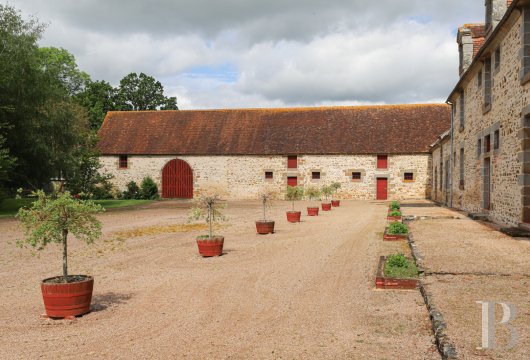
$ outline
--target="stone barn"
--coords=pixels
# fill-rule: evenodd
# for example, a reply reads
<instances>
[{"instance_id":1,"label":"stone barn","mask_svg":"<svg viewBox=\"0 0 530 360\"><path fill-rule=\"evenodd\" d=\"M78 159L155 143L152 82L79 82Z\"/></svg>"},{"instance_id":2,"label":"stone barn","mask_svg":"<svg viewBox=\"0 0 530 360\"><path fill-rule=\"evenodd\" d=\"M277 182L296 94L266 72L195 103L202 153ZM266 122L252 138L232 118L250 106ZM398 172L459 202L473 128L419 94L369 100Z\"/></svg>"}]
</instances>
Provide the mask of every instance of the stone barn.
<instances>
[{"instance_id":1,"label":"stone barn","mask_svg":"<svg viewBox=\"0 0 530 360\"><path fill-rule=\"evenodd\" d=\"M113 175L114 186L123 191L130 180L139 183L148 175L158 184L162 198L191 198L199 191L211 183L225 188L231 199L253 199L265 185L281 193L289 185L320 186L337 182L341 183L340 197L351 199L412 199L429 197L431 189L431 145L450 127L451 113L449 105L421 105L406 105L342 107L168 111L109 112L99 132L102 171Z\"/></svg>"}]
</instances>

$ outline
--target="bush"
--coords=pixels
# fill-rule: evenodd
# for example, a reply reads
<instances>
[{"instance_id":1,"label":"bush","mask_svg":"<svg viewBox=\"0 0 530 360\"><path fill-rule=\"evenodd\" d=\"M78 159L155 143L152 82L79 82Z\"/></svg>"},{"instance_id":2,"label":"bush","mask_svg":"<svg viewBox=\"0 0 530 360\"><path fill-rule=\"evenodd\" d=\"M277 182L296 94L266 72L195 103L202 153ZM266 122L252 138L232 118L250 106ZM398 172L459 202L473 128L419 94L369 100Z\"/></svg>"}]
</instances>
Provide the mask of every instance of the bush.
<instances>
[{"instance_id":1,"label":"bush","mask_svg":"<svg viewBox=\"0 0 530 360\"><path fill-rule=\"evenodd\" d=\"M414 262L406 258L404 254L399 253L397 254L393 254L387 257L384 270L385 276L393 278L412 278L417 277L418 273L417 267Z\"/></svg>"},{"instance_id":2,"label":"bush","mask_svg":"<svg viewBox=\"0 0 530 360\"><path fill-rule=\"evenodd\" d=\"M407 225L404 224L400 222L394 222L389 225L388 234L395 235L404 235L408 234L409 229L408 229Z\"/></svg>"},{"instance_id":3,"label":"bush","mask_svg":"<svg viewBox=\"0 0 530 360\"><path fill-rule=\"evenodd\" d=\"M302 199L304 195L304 188L300 186L288 186L286 190L285 197L285 199L292 202L292 210L294 213L295 209L294 202Z\"/></svg>"},{"instance_id":4,"label":"bush","mask_svg":"<svg viewBox=\"0 0 530 360\"><path fill-rule=\"evenodd\" d=\"M323 186L320 191L324 196L326 200L327 200L330 195L332 195L335 189L331 186Z\"/></svg>"},{"instance_id":5,"label":"bush","mask_svg":"<svg viewBox=\"0 0 530 360\"><path fill-rule=\"evenodd\" d=\"M115 190L113 186L109 181L105 179L105 180L101 181L101 183L94 187L92 195L93 195L92 198L96 200L102 200L111 199L115 198L115 193L114 195Z\"/></svg>"},{"instance_id":6,"label":"bush","mask_svg":"<svg viewBox=\"0 0 530 360\"><path fill-rule=\"evenodd\" d=\"M318 199L320 198L321 192L317 187L311 186L312 187L308 187L305 192L307 197L311 200Z\"/></svg>"},{"instance_id":7,"label":"bush","mask_svg":"<svg viewBox=\"0 0 530 360\"><path fill-rule=\"evenodd\" d=\"M392 203L390 205L390 210L400 210L400 204L396 201L392 201Z\"/></svg>"},{"instance_id":8,"label":"bush","mask_svg":"<svg viewBox=\"0 0 530 360\"><path fill-rule=\"evenodd\" d=\"M137 182L132 181L127 184L127 190L123 192L123 199L139 199L140 197L140 189L136 183Z\"/></svg>"},{"instance_id":9,"label":"bush","mask_svg":"<svg viewBox=\"0 0 530 360\"><path fill-rule=\"evenodd\" d=\"M145 177L142 182L141 185L140 195L142 199L151 200L157 199L159 197L158 192L158 188L156 184L153 180L153 179L149 177Z\"/></svg>"},{"instance_id":10,"label":"bush","mask_svg":"<svg viewBox=\"0 0 530 360\"><path fill-rule=\"evenodd\" d=\"M396 217L401 217L402 215L400 211L394 210L390 212L389 216Z\"/></svg>"}]
</instances>

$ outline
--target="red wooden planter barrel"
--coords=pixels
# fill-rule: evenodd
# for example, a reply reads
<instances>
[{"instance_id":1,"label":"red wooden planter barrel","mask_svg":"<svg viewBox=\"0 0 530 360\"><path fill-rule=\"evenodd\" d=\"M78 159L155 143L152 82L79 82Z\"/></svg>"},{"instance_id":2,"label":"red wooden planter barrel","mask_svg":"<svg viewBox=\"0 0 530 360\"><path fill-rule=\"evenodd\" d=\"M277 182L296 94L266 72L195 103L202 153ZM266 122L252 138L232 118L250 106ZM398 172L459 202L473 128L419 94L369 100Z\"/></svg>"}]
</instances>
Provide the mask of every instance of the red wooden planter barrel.
<instances>
[{"instance_id":1,"label":"red wooden planter barrel","mask_svg":"<svg viewBox=\"0 0 530 360\"><path fill-rule=\"evenodd\" d=\"M209 257L220 256L222 253L224 242L224 236L215 236L211 239L207 239L199 238L196 239L200 255L204 257Z\"/></svg>"},{"instance_id":2,"label":"red wooden planter barrel","mask_svg":"<svg viewBox=\"0 0 530 360\"><path fill-rule=\"evenodd\" d=\"M301 216L301 212L295 211L291 211L287 212L287 220L292 223L300 222Z\"/></svg>"},{"instance_id":3,"label":"red wooden planter barrel","mask_svg":"<svg viewBox=\"0 0 530 360\"><path fill-rule=\"evenodd\" d=\"M258 234L262 234L262 235L266 234L270 234L274 233L274 228L275 222L273 221L256 221L256 229Z\"/></svg>"},{"instance_id":4,"label":"red wooden planter barrel","mask_svg":"<svg viewBox=\"0 0 530 360\"><path fill-rule=\"evenodd\" d=\"M331 209L331 205L332 207L331 203L322 203L321 206L322 206L322 210L325 211L330 211Z\"/></svg>"},{"instance_id":5,"label":"red wooden planter barrel","mask_svg":"<svg viewBox=\"0 0 530 360\"><path fill-rule=\"evenodd\" d=\"M86 280L72 283L45 283L52 278L46 279L41 283L41 289L45 308L47 316L54 318L60 318L83 315L89 312L92 296L94 280L93 277L87 277Z\"/></svg>"},{"instance_id":6,"label":"red wooden planter barrel","mask_svg":"<svg viewBox=\"0 0 530 360\"><path fill-rule=\"evenodd\" d=\"M335 207L339 207L340 205L340 200L332 200L331 203L332 206Z\"/></svg>"},{"instance_id":7,"label":"red wooden planter barrel","mask_svg":"<svg viewBox=\"0 0 530 360\"><path fill-rule=\"evenodd\" d=\"M319 208L317 207L308 207L307 210L308 216L318 216L319 212Z\"/></svg>"}]
</instances>

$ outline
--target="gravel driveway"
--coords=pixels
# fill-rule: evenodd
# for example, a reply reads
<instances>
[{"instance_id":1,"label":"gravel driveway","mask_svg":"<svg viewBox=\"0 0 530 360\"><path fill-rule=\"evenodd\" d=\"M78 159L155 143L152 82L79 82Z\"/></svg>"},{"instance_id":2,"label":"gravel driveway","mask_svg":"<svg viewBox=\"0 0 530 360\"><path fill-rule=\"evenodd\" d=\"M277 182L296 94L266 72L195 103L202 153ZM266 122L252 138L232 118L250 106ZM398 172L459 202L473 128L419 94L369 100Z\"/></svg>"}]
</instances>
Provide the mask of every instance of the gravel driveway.
<instances>
[{"instance_id":1,"label":"gravel driveway","mask_svg":"<svg viewBox=\"0 0 530 360\"><path fill-rule=\"evenodd\" d=\"M148 206L144 209L110 212L101 216L104 226L104 236L94 245L90 247L71 241L70 265L71 273L91 274L96 278L92 312L74 321L44 319L39 316L44 312L39 286L39 280L61 272L61 251L54 246L34 256L31 251L15 248L15 240L20 237L15 219L0 219L0 357L7 359L92 359L96 358L137 359L171 358L182 359L438 359L425 306L418 291L374 291L374 278L378 257L397 250L408 251L404 243L383 243L382 236L387 208L385 203L362 201L343 201L341 207L315 218L303 216L300 224L287 224L285 211L290 205L279 200L270 211L276 221L277 234L261 236L255 234L254 220L261 218L259 204L252 202L230 202L226 210L229 221L218 230L225 236L225 253L222 257L205 259L198 256L194 237L202 232L186 224L188 204L181 202L166 202ZM308 203L300 202L297 207L304 210Z\"/></svg>"}]
</instances>

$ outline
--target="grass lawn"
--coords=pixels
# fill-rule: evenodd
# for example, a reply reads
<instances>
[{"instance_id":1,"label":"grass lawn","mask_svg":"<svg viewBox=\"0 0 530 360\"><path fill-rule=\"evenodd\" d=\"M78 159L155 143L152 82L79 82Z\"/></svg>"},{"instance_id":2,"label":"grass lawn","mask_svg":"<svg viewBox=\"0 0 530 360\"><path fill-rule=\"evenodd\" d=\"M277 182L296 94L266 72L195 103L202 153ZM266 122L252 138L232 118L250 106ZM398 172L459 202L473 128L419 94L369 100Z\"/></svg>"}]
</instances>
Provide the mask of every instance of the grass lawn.
<instances>
[{"instance_id":1,"label":"grass lawn","mask_svg":"<svg viewBox=\"0 0 530 360\"><path fill-rule=\"evenodd\" d=\"M18 209L24 206L29 206L34 200L30 198L23 198L21 199L5 199L0 202L0 217L13 216L17 213ZM143 205L153 202L153 200L116 200L113 199L109 200L97 200L93 202L102 205L106 209L113 209L129 207Z\"/></svg>"}]
</instances>

